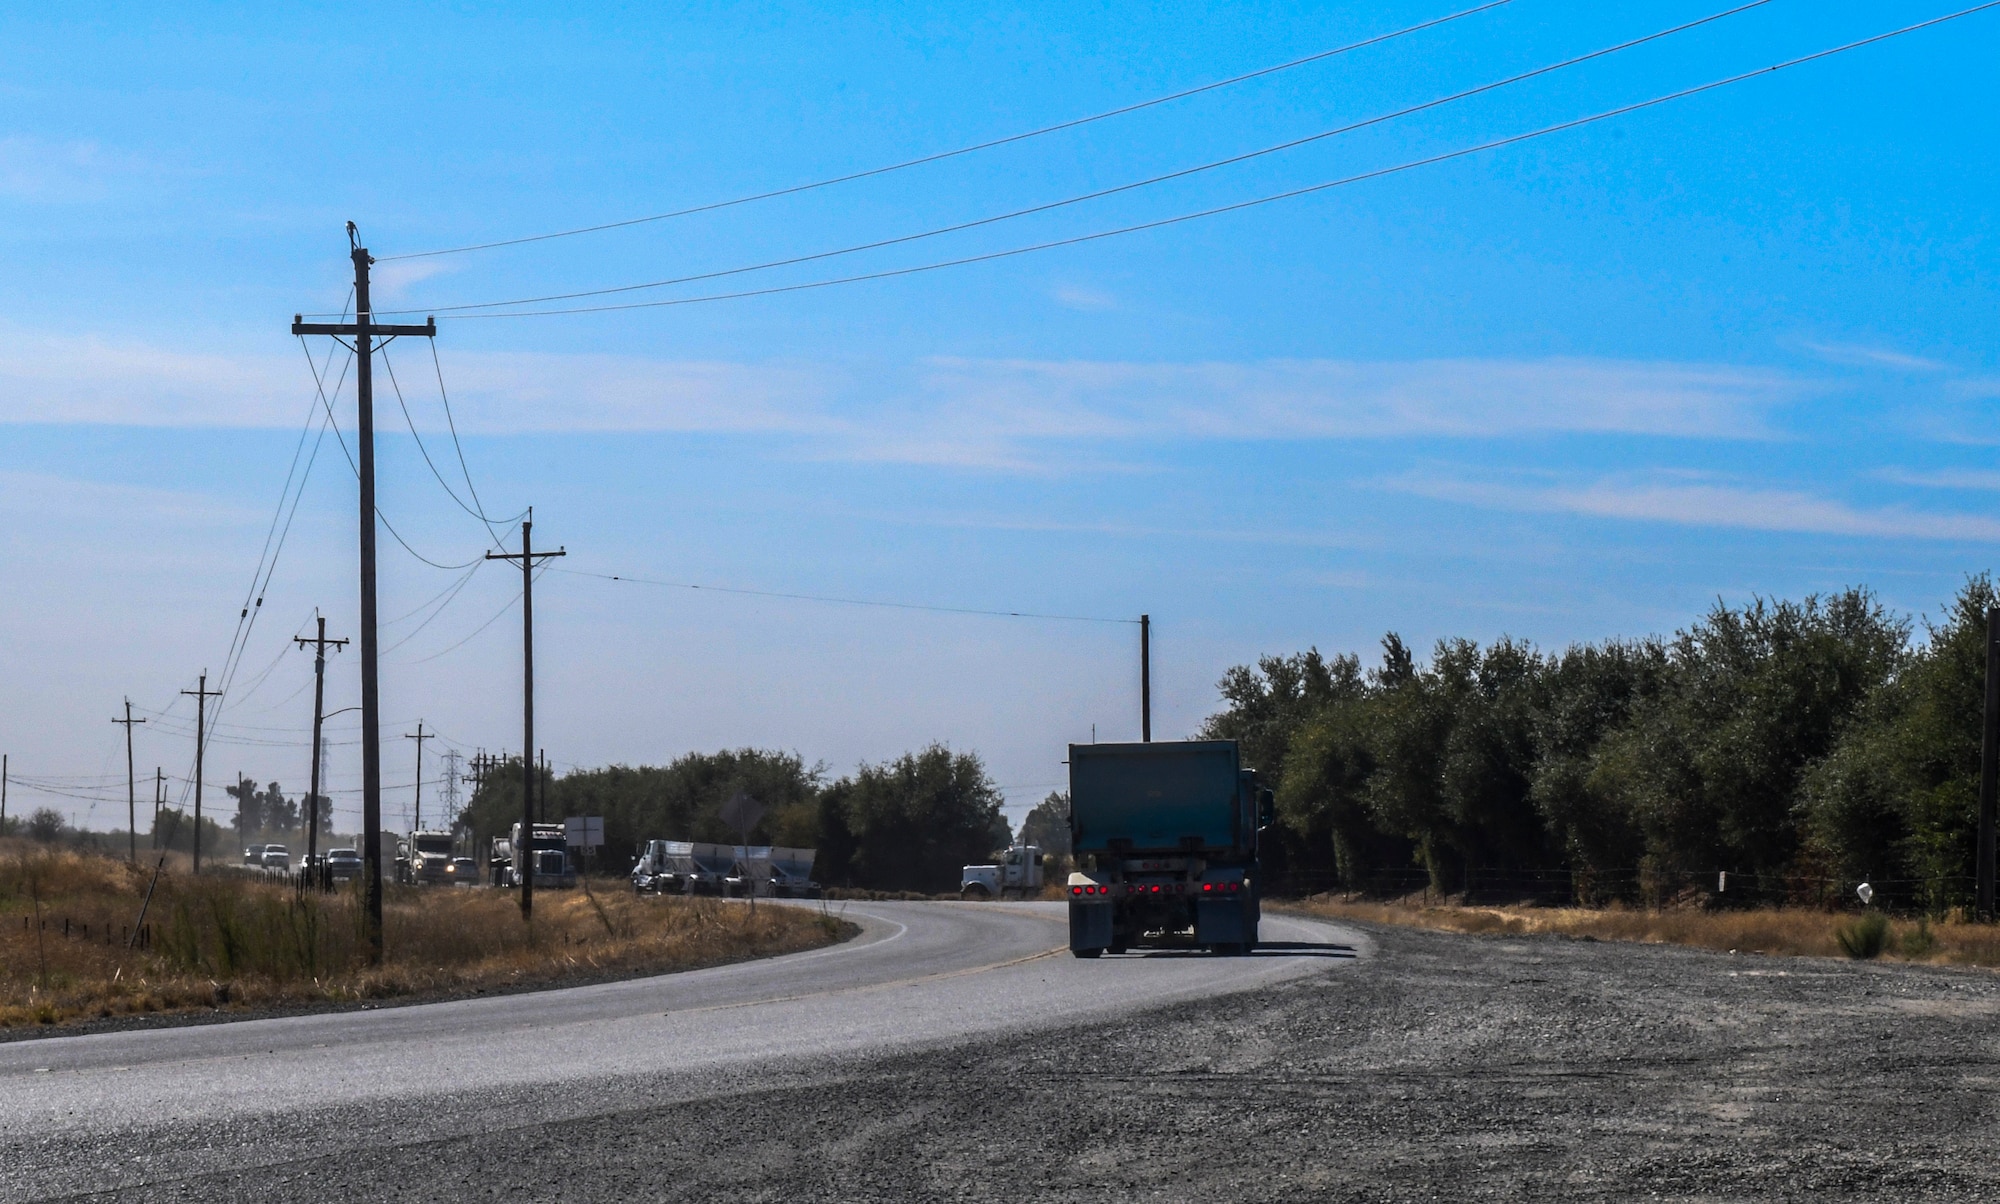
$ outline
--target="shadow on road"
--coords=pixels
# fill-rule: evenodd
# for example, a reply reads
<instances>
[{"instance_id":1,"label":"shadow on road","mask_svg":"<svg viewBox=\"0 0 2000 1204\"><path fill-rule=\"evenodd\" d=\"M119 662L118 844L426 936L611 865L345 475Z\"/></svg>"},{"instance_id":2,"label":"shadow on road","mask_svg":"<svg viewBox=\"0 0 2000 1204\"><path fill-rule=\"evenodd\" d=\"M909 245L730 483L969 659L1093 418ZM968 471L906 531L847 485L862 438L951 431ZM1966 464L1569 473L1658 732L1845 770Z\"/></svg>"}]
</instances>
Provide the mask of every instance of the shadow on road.
<instances>
[{"instance_id":1,"label":"shadow on road","mask_svg":"<svg viewBox=\"0 0 2000 1204\"><path fill-rule=\"evenodd\" d=\"M1249 957L1318 957L1334 959L1353 959L1358 956L1354 947L1338 943L1299 941L1260 941ZM1202 948L1191 946L1173 946L1152 948L1136 948L1115 956L1150 959L1205 958L1217 956Z\"/></svg>"}]
</instances>

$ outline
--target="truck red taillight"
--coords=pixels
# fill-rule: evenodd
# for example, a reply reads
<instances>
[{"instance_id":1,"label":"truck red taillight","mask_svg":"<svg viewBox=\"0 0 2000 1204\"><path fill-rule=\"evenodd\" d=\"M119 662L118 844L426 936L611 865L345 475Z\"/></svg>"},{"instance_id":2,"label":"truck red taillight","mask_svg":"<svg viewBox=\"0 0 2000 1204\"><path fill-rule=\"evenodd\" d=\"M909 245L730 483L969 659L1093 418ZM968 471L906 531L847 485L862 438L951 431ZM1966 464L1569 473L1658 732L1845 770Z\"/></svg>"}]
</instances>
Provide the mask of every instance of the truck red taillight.
<instances>
[{"instance_id":1,"label":"truck red taillight","mask_svg":"<svg viewBox=\"0 0 2000 1204\"><path fill-rule=\"evenodd\" d=\"M1081 886L1072 886L1071 891L1073 896L1081 896L1084 892L1084 888Z\"/></svg>"}]
</instances>

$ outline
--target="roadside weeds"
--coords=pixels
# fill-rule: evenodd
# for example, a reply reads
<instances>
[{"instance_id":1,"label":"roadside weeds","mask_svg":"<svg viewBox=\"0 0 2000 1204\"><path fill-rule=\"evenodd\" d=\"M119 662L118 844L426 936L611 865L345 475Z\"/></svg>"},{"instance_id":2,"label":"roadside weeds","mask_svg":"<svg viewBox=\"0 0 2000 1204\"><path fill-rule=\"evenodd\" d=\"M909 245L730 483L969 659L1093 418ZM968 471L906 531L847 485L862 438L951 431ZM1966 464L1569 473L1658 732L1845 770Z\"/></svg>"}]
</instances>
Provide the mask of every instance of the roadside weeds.
<instances>
[{"instance_id":1,"label":"roadside weeds","mask_svg":"<svg viewBox=\"0 0 2000 1204\"><path fill-rule=\"evenodd\" d=\"M1470 934L1497 935L1559 935L1573 938L1691 946L1731 952L1786 956L1869 957L1920 964L2000 967L2000 926L1971 923L1962 920L1892 919L1872 912L1863 917L1805 909L1706 910L1680 909L1655 912L1635 909L1513 906L1436 905L1409 900L1380 901L1314 896L1287 906L1312 915Z\"/></svg>"},{"instance_id":2,"label":"roadside weeds","mask_svg":"<svg viewBox=\"0 0 2000 1204\"><path fill-rule=\"evenodd\" d=\"M143 929L133 931L150 871L108 857L10 842L0 846L0 1030L54 1026L127 1017L218 1010L261 1010L475 993L681 970L805 950L845 939L856 930L849 923L802 908L750 908L722 900L571 891L537 892L534 923L522 922L514 893L484 888L395 887L384 890L385 962L368 966L358 891L350 887L328 894L296 891L287 881L224 871L197 877L170 872L162 878Z\"/></svg>"}]
</instances>

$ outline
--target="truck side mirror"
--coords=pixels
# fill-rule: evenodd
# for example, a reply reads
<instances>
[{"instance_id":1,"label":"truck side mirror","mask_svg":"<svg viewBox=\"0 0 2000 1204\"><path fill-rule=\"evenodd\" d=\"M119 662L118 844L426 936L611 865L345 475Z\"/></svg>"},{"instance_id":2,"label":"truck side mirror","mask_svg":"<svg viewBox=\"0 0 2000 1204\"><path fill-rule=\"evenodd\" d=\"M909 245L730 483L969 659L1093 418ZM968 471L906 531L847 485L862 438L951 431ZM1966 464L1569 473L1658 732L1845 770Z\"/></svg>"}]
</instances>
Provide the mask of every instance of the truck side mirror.
<instances>
[{"instance_id":1,"label":"truck side mirror","mask_svg":"<svg viewBox=\"0 0 2000 1204\"><path fill-rule=\"evenodd\" d=\"M1269 828L1275 823L1275 793L1269 789L1259 789L1257 793L1257 823L1260 830Z\"/></svg>"}]
</instances>

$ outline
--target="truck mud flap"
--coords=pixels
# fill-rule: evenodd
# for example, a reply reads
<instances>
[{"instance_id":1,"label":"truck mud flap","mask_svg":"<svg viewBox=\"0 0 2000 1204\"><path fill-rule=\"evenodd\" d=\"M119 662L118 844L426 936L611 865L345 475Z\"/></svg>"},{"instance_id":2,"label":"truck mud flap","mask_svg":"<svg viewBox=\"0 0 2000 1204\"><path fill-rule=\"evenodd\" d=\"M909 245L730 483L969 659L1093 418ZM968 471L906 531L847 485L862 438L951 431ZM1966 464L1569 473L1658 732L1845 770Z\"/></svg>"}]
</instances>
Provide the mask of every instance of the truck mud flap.
<instances>
[{"instance_id":1,"label":"truck mud flap","mask_svg":"<svg viewBox=\"0 0 2000 1204\"><path fill-rule=\"evenodd\" d=\"M1074 901L1069 904L1070 950L1080 956L1093 956L1112 944L1114 907L1109 901L1084 903Z\"/></svg>"},{"instance_id":2,"label":"truck mud flap","mask_svg":"<svg viewBox=\"0 0 2000 1204\"><path fill-rule=\"evenodd\" d=\"M1249 945L1256 940L1256 925L1250 914L1250 909L1241 899L1213 900L1204 898L1196 901L1196 943L1212 947L1240 947Z\"/></svg>"}]
</instances>

